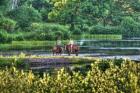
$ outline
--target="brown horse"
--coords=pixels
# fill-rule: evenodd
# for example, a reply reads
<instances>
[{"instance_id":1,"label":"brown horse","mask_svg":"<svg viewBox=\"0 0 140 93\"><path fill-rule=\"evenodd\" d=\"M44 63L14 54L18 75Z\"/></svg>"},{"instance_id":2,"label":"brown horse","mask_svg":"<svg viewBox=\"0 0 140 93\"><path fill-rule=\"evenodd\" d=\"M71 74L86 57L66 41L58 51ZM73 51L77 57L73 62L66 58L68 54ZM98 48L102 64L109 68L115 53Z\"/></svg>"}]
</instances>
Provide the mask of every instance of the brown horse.
<instances>
[{"instance_id":1,"label":"brown horse","mask_svg":"<svg viewBox=\"0 0 140 93\"><path fill-rule=\"evenodd\" d=\"M73 53L77 55L75 56L78 56L78 53L80 49L77 45L73 44L73 45L70 44L65 46L65 50L66 50L69 56Z\"/></svg>"},{"instance_id":2,"label":"brown horse","mask_svg":"<svg viewBox=\"0 0 140 93\"><path fill-rule=\"evenodd\" d=\"M54 46L52 50L53 54L54 57L55 53L57 55L61 55L63 51L63 48L59 46Z\"/></svg>"}]
</instances>

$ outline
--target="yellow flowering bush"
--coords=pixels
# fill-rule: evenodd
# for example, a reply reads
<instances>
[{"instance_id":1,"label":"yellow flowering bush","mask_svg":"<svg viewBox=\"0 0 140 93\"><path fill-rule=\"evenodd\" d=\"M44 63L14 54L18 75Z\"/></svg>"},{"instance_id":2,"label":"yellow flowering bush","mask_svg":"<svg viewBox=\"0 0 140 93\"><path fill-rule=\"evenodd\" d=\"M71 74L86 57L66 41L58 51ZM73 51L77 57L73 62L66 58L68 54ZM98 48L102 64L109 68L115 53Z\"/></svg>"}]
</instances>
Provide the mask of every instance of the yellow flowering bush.
<instances>
[{"instance_id":1,"label":"yellow flowering bush","mask_svg":"<svg viewBox=\"0 0 140 93\"><path fill-rule=\"evenodd\" d=\"M116 65L114 63L115 60L112 60L104 61L97 60L99 61L95 62L91 65L91 69L84 75L79 72L76 72L72 71L72 73L66 72L68 71L64 68L60 69L61 70L56 71L56 73L51 75L45 72L42 76L36 75L31 71L26 71L16 69L15 67L2 69L0 71L0 92L3 93L140 93L140 63L133 62L128 60L123 60L122 64ZM103 67L106 66L104 70L100 68ZM101 66L101 65L103 62L103 66ZM104 64L108 63L105 66Z\"/></svg>"}]
</instances>

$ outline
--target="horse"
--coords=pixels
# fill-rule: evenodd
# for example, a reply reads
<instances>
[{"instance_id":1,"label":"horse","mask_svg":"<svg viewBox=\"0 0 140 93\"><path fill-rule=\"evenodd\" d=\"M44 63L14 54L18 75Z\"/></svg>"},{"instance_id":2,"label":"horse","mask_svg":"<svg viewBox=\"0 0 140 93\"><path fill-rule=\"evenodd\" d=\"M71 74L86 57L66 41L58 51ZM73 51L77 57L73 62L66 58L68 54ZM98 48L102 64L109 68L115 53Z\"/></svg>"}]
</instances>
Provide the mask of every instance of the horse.
<instances>
[{"instance_id":1,"label":"horse","mask_svg":"<svg viewBox=\"0 0 140 93\"><path fill-rule=\"evenodd\" d=\"M65 46L65 50L66 50L69 56L73 53L77 55L75 56L78 56L78 53L80 49L78 45L73 44L69 44Z\"/></svg>"},{"instance_id":2,"label":"horse","mask_svg":"<svg viewBox=\"0 0 140 93\"><path fill-rule=\"evenodd\" d=\"M60 46L54 46L52 50L53 54L53 57L56 53L56 55L60 55L60 57L63 51L63 48Z\"/></svg>"}]
</instances>

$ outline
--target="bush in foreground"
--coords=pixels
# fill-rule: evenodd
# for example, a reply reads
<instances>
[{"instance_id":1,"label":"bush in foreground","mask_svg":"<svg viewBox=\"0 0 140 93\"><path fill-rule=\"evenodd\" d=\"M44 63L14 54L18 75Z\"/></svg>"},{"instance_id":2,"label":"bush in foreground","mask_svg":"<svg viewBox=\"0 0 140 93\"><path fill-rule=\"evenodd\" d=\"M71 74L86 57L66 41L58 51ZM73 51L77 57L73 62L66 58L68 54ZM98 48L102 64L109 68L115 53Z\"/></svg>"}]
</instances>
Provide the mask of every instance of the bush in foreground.
<instances>
[{"instance_id":1,"label":"bush in foreground","mask_svg":"<svg viewBox=\"0 0 140 93\"><path fill-rule=\"evenodd\" d=\"M140 91L140 64L129 61L125 61L125 59L121 65L115 65L113 64L115 60L114 61L110 60L107 60L109 61L104 63L108 65L105 70L99 69L104 66L101 66L101 63L105 61L96 61L93 65L92 63L92 67L90 71L88 71L86 75L82 75L81 73L77 72L73 72L70 74L64 69L59 70L55 75L51 75L47 74L44 73L43 77L38 76L34 75L31 71L27 72L16 70L16 68L12 67L14 68L4 70L0 70L0 89L1 93L13 93L11 92L18 93L68 93L66 92L73 93L139 93Z\"/></svg>"}]
</instances>

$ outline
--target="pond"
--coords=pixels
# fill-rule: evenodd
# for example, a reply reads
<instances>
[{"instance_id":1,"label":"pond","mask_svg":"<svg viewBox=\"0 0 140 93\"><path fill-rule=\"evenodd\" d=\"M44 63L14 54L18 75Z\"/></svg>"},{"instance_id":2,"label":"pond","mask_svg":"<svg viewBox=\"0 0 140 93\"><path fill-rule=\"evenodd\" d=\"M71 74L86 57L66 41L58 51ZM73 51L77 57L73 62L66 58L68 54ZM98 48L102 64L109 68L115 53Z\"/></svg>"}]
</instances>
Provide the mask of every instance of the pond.
<instances>
[{"instance_id":1,"label":"pond","mask_svg":"<svg viewBox=\"0 0 140 93\"><path fill-rule=\"evenodd\" d=\"M140 60L140 54L139 54L140 52L136 52L136 51L140 51L140 50L130 49L125 50L115 49L111 50L113 49L96 49L93 51L86 51L88 52L84 51L80 52L79 55L81 57L98 57L102 59L109 59L118 58L116 59L122 58L126 59L127 57L127 59L136 60ZM7 56L18 55L22 53L26 54L27 56L30 55L45 56L53 56L51 52L49 51L42 51L44 50L40 51L42 50L38 51L40 50L36 51L32 50L31 51L27 51L23 50L25 51L4 51L2 52L1 50L0 55ZM68 54L64 53L63 52L62 56L68 56ZM75 56L73 53L72 56Z\"/></svg>"},{"instance_id":2,"label":"pond","mask_svg":"<svg viewBox=\"0 0 140 93\"><path fill-rule=\"evenodd\" d=\"M94 40L82 39L80 40L75 40L75 41L80 47L79 57L80 56L90 56L104 58L102 59L109 58L115 58L113 57L120 58L129 58L133 60L139 60L140 50L140 40ZM48 56L52 56L51 48L44 48L43 50L41 49L31 50L33 49L28 50L23 48L24 49L18 50L19 49L15 50L0 51L0 55L7 56L15 55L19 55L21 53L25 53L27 55L33 55ZM63 56L67 56L66 52L63 52ZM37 44L41 41L37 42L35 43ZM34 46L36 46L35 44ZM46 43L45 44L46 46Z\"/></svg>"}]
</instances>

